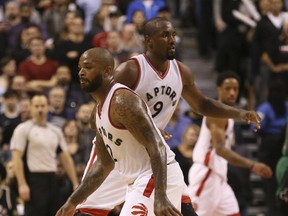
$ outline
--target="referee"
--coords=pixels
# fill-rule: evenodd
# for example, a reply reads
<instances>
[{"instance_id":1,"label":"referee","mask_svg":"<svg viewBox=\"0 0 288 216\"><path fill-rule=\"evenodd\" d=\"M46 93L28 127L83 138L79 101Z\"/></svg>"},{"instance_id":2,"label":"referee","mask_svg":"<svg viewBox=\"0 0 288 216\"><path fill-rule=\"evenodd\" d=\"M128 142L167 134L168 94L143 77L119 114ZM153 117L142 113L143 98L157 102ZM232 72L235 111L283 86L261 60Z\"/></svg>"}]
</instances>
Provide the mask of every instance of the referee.
<instances>
[{"instance_id":1,"label":"referee","mask_svg":"<svg viewBox=\"0 0 288 216\"><path fill-rule=\"evenodd\" d=\"M19 124L14 131L11 141L12 159L15 169L16 176L18 184L19 197L24 201L25 216L51 216L55 214L59 206L59 191L57 178L56 176L58 156L66 172L72 183L74 188L76 188L78 184L75 169L72 158L68 152L67 146L61 129L47 122L48 106L48 101L46 95L35 95L31 101L31 113L32 119Z\"/></svg>"}]
</instances>

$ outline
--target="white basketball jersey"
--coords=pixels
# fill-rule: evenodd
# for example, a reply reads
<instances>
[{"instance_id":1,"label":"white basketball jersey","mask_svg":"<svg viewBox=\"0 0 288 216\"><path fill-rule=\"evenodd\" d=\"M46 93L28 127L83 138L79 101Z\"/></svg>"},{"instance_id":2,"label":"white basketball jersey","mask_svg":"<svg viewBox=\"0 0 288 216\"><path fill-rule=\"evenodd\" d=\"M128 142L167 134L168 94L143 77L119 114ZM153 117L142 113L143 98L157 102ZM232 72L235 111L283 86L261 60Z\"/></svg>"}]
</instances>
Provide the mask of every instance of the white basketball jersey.
<instances>
[{"instance_id":1,"label":"white basketball jersey","mask_svg":"<svg viewBox=\"0 0 288 216\"><path fill-rule=\"evenodd\" d=\"M130 90L129 88L121 84L117 84L112 87L105 100L103 104L101 112L99 116L98 106L96 112L96 118L97 128L103 139L109 153L116 163L115 168L119 170L119 172L125 176L128 183L132 183L140 174L146 171L151 170L150 158L144 146L137 141L134 137L128 130L116 128L110 121L109 113L111 100L117 90L125 88ZM155 126L161 138L165 144L167 151L167 164L174 160L174 154L165 142L161 135L159 130ZM148 109L149 115L150 113Z\"/></svg>"},{"instance_id":2,"label":"white basketball jersey","mask_svg":"<svg viewBox=\"0 0 288 216\"><path fill-rule=\"evenodd\" d=\"M204 117L202 123L200 133L197 142L193 151L193 159L194 163L199 163L203 164L208 167L214 172L224 179L226 180L227 178L227 160L216 154L216 152L212 145L211 134L210 130L207 126L207 125L206 121L207 117ZM234 141L234 120L232 119L228 119L228 124L226 128L225 135L226 138L225 147L230 149L232 144Z\"/></svg>"},{"instance_id":3,"label":"white basketball jersey","mask_svg":"<svg viewBox=\"0 0 288 216\"><path fill-rule=\"evenodd\" d=\"M159 129L164 129L170 120L181 97L183 86L181 75L180 68L176 60L172 60L168 61L168 66L166 71L162 77L159 74L149 61L145 54L141 54L136 56L132 57L132 59L136 60L139 69L138 72L139 73L137 82L133 88L134 91L145 101L148 106L150 110L155 123Z\"/></svg>"}]
</instances>

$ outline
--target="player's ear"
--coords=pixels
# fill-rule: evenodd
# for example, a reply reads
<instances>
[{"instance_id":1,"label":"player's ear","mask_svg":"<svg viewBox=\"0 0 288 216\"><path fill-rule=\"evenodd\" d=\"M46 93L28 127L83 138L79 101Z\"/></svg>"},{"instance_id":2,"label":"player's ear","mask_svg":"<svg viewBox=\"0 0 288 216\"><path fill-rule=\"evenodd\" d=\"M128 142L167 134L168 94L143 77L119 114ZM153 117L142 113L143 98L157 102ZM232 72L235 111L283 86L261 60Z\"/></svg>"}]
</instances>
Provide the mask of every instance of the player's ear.
<instances>
[{"instance_id":1,"label":"player's ear","mask_svg":"<svg viewBox=\"0 0 288 216\"><path fill-rule=\"evenodd\" d=\"M151 37L149 35L145 35L144 38L145 44L148 45L149 45L151 41Z\"/></svg>"},{"instance_id":2,"label":"player's ear","mask_svg":"<svg viewBox=\"0 0 288 216\"><path fill-rule=\"evenodd\" d=\"M104 70L103 74L104 78L106 78L112 75L113 75L114 72L114 68L110 66L107 66Z\"/></svg>"}]
</instances>

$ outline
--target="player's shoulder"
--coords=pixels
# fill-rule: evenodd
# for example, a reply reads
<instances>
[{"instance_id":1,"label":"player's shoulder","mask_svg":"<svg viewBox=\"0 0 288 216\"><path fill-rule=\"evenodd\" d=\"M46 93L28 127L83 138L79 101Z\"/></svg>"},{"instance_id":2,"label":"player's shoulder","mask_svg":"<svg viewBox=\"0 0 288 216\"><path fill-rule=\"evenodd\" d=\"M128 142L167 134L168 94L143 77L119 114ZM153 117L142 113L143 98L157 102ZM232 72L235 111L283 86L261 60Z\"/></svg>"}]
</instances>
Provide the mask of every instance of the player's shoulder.
<instances>
[{"instance_id":1,"label":"player's shoulder","mask_svg":"<svg viewBox=\"0 0 288 216\"><path fill-rule=\"evenodd\" d=\"M130 71L134 69L134 70L137 69L137 60L134 58L130 58L130 59L120 64L119 65L116 69L116 72L120 72L124 70L127 71L127 70Z\"/></svg>"},{"instance_id":2,"label":"player's shoulder","mask_svg":"<svg viewBox=\"0 0 288 216\"><path fill-rule=\"evenodd\" d=\"M142 100L138 94L134 91L128 87L123 85L120 85L115 89L111 103L112 104L115 106L122 107L122 108L125 107L126 109L130 109L136 106L138 102L142 102Z\"/></svg>"},{"instance_id":3,"label":"player's shoulder","mask_svg":"<svg viewBox=\"0 0 288 216\"><path fill-rule=\"evenodd\" d=\"M134 86L138 78L138 65L135 60L131 59L127 61L120 64L116 69L114 75L114 80L119 83L123 84L131 88Z\"/></svg>"},{"instance_id":4,"label":"player's shoulder","mask_svg":"<svg viewBox=\"0 0 288 216\"><path fill-rule=\"evenodd\" d=\"M184 72L186 72L191 71L190 67L186 64L178 60L176 60L177 63L180 70Z\"/></svg>"}]
</instances>

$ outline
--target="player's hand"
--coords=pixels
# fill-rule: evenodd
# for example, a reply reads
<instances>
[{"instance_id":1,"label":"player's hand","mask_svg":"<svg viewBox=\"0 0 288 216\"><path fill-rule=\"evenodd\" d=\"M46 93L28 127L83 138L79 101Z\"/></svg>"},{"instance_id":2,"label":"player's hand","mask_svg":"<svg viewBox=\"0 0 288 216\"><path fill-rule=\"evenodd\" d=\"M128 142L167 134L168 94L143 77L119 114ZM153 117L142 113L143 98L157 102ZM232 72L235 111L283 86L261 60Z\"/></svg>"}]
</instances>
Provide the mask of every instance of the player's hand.
<instances>
[{"instance_id":1,"label":"player's hand","mask_svg":"<svg viewBox=\"0 0 288 216\"><path fill-rule=\"evenodd\" d=\"M223 20L218 18L218 19L215 20L215 26L218 32L222 32L226 27L227 25Z\"/></svg>"},{"instance_id":2,"label":"player's hand","mask_svg":"<svg viewBox=\"0 0 288 216\"><path fill-rule=\"evenodd\" d=\"M259 115L258 116L257 112L253 111L243 111L241 114L241 120L242 120L249 124L254 123L255 125L254 130L255 132L259 130L261 127L261 119Z\"/></svg>"},{"instance_id":3,"label":"player's hand","mask_svg":"<svg viewBox=\"0 0 288 216\"><path fill-rule=\"evenodd\" d=\"M159 200L155 199L154 204L154 212L156 216L183 216L180 211L178 211L168 199L167 197L165 200Z\"/></svg>"},{"instance_id":4,"label":"player's hand","mask_svg":"<svg viewBox=\"0 0 288 216\"><path fill-rule=\"evenodd\" d=\"M29 201L30 199L30 187L26 184L22 184L24 185L20 185L18 189L19 190L19 194L20 198L24 201Z\"/></svg>"},{"instance_id":5,"label":"player's hand","mask_svg":"<svg viewBox=\"0 0 288 216\"><path fill-rule=\"evenodd\" d=\"M272 172L271 168L268 166L262 163L256 162L255 163L252 168L251 171L259 175L264 178L271 178L273 173Z\"/></svg>"},{"instance_id":6,"label":"player's hand","mask_svg":"<svg viewBox=\"0 0 288 216\"><path fill-rule=\"evenodd\" d=\"M172 134L171 134L168 132L164 130L160 129L159 129L161 133L161 134L165 140L168 140L172 138L173 137Z\"/></svg>"},{"instance_id":7,"label":"player's hand","mask_svg":"<svg viewBox=\"0 0 288 216\"><path fill-rule=\"evenodd\" d=\"M68 200L57 212L55 216L72 216L74 215L76 206Z\"/></svg>"}]
</instances>

